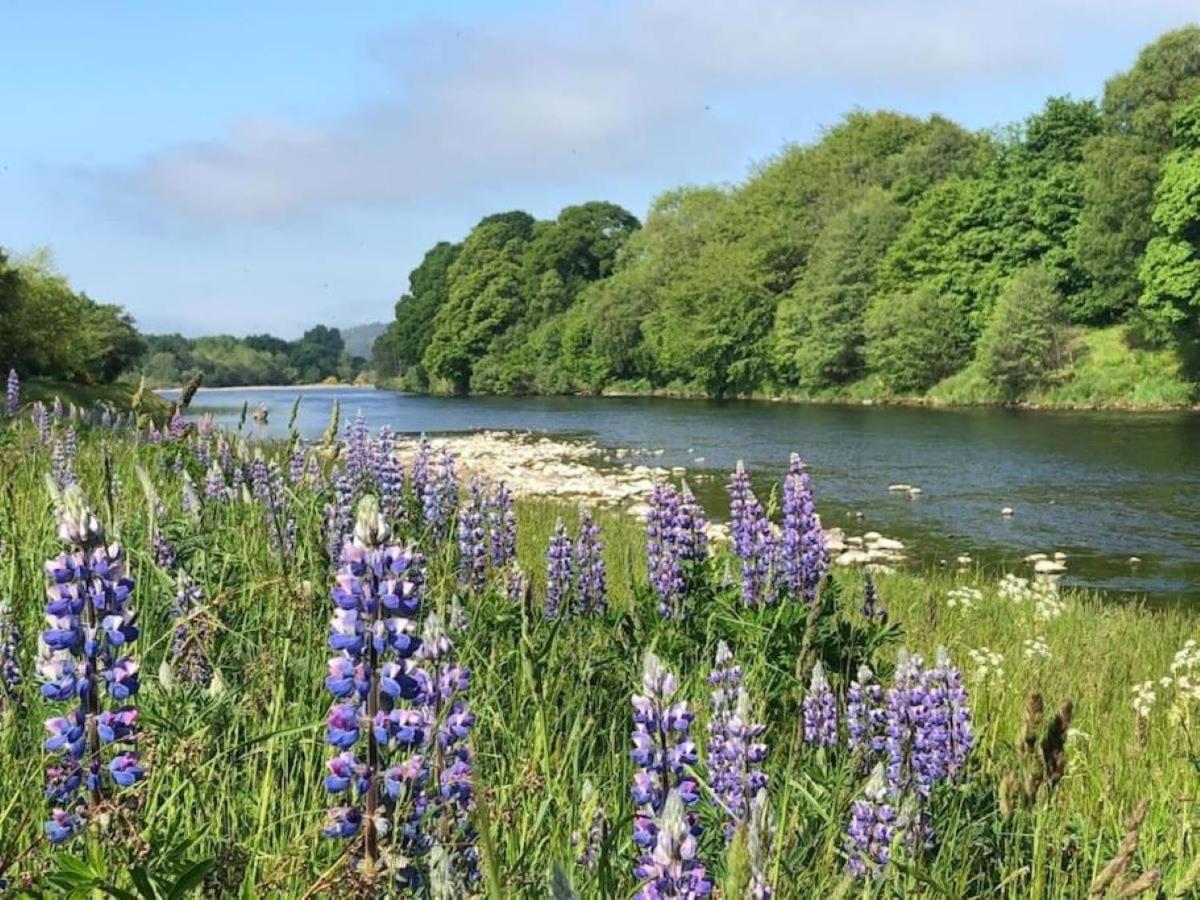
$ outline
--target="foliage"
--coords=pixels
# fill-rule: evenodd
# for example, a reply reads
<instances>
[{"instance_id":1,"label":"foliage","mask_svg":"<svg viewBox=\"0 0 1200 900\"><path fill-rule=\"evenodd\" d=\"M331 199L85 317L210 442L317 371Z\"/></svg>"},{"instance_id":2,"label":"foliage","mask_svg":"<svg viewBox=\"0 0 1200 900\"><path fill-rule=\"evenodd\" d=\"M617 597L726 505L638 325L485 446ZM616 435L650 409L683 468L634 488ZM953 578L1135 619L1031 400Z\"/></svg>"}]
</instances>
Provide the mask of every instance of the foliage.
<instances>
[{"instance_id":1,"label":"foliage","mask_svg":"<svg viewBox=\"0 0 1200 900\"><path fill-rule=\"evenodd\" d=\"M1007 400L1016 400L1031 388L1048 381L1065 360L1067 338L1062 299L1051 275L1044 266L1032 266L1014 274L1004 287L991 318L979 341L978 358L983 372Z\"/></svg>"},{"instance_id":2,"label":"foliage","mask_svg":"<svg viewBox=\"0 0 1200 900\"><path fill-rule=\"evenodd\" d=\"M963 366L970 357L972 336L963 328L963 316L961 308L952 295L938 292L931 287L919 287L914 291L876 298L868 311L865 324L868 362L890 391L896 394L910 394L924 391Z\"/></svg>"}]
</instances>

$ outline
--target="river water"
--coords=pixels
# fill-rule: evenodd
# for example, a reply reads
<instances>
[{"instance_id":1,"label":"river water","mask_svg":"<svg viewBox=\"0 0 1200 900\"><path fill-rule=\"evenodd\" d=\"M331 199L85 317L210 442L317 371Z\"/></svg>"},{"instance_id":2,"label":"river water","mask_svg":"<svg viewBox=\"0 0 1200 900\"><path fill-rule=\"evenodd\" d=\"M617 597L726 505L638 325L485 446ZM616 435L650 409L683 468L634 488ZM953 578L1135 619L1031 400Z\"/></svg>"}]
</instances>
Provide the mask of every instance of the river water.
<instances>
[{"instance_id":1,"label":"river water","mask_svg":"<svg viewBox=\"0 0 1200 900\"><path fill-rule=\"evenodd\" d=\"M1193 413L1106 413L799 405L753 401L704 401L655 398L432 398L359 388L301 389L289 388L202 389L193 403L193 413L212 411L222 424L236 424L243 402L269 408L268 434L284 435L293 400L301 395L296 426L304 437L317 437L325 430L333 398L341 400L344 422L361 408L373 428L387 424L400 433L449 433L488 429L527 430L559 437L592 439L604 447L663 450L648 462L711 475L696 482L701 500L717 519L725 512L724 475L742 458L764 491L783 473L791 450L799 452L813 472L818 508L827 524L845 526L851 534L873 529L906 541L913 557L931 566L967 553L990 569L1028 574L1021 557L1034 552L1069 554L1067 582L1162 601L1200 601L1200 416ZM887 491L891 483L915 484L924 491L917 499ZM999 514L1006 505L1015 511L1011 518Z\"/></svg>"}]
</instances>

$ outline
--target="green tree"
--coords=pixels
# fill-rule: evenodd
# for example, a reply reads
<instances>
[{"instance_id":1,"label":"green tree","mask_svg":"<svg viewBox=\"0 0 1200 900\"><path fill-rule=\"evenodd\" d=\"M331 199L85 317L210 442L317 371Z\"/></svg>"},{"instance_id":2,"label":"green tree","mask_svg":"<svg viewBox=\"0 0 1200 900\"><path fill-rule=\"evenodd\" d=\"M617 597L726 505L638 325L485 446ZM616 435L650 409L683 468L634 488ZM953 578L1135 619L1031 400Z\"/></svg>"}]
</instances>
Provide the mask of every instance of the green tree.
<instances>
[{"instance_id":1,"label":"green tree","mask_svg":"<svg viewBox=\"0 0 1200 900\"><path fill-rule=\"evenodd\" d=\"M804 273L794 289L779 303L774 338L775 366L785 384L814 388L848 381L860 374L862 368L863 322L867 305L874 290L878 265L905 222L908 213L881 188L868 188L859 199L831 219L818 238Z\"/></svg>"},{"instance_id":2,"label":"green tree","mask_svg":"<svg viewBox=\"0 0 1200 900\"><path fill-rule=\"evenodd\" d=\"M980 338L977 357L983 374L1010 401L1016 400L1031 388L1042 383L1064 363L1067 353L1066 318L1062 299L1052 274L1042 265L1034 265L1018 271L1005 284L989 322Z\"/></svg>"},{"instance_id":3,"label":"green tree","mask_svg":"<svg viewBox=\"0 0 1200 900\"><path fill-rule=\"evenodd\" d=\"M871 369L879 375L885 386L892 393L905 394L921 392L962 368L971 357L972 331L965 312L951 295L940 293L932 287L924 286L910 292L873 298L865 323L867 360Z\"/></svg>"},{"instance_id":4,"label":"green tree","mask_svg":"<svg viewBox=\"0 0 1200 900\"><path fill-rule=\"evenodd\" d=\"M1183 107L1176 116L1175 139L1176 148L1168 158L1155 194L1156 202L1152 217L1155 235L1148 244L1140 274L1143 289L1140 300L1140 306L1156 335L1163 339L1175 337L1187 340L1200 337L1200 97Z\"/></svg>"}]
</instances>

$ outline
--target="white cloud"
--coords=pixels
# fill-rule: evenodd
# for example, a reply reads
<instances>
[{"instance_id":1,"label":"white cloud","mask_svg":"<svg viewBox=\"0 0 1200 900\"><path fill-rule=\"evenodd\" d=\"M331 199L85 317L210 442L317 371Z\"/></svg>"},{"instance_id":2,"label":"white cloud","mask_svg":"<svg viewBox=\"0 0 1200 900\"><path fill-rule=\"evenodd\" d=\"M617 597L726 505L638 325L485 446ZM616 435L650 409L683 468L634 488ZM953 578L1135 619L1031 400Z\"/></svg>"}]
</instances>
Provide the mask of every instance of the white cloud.
<instances>
[{"instance_id":1,"label":"white cloud","mask_svg":"<svg viewBox=\"0 0 1200 900\"><path fill-rule=\"evenodd\" d=\"M1054 64L1065 29L1090 15L1101 19L1136 11L1135 0L1069 0L988 4L959 0L849 0L837 4L822 0L628 0L557 15L511 18L487 30L429 23L378 39L372 52L388 66L391 89L371 103L327 121L295 124L265 119L235 123L218 139L171 146L122 171L101 173L101 180L170 213L197 220L267 222L349 206L403 207L438 193L467 192L492 184L602 176L658 168L669 174L675 155L715 151L734 136L704 112L709 98L722 92L798 90L813 82L878 80L924 85L1018 75Z\"/></svg>"}]
</instances>

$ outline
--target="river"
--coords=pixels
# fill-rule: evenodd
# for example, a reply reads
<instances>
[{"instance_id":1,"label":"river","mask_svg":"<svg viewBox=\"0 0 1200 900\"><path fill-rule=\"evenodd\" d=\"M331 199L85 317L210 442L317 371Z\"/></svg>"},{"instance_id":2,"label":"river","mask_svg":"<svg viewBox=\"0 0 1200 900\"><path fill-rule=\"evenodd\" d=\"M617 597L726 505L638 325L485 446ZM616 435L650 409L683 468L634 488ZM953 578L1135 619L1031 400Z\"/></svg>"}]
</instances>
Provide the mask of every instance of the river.
<instances>
[{"instance_id":1,"label":"river","mask_svg":"<svg viewBox=\"0 0 1200 900\"><path fill-rule=\"evenodd\" d=\"M387 424L400 433L452 433L486 429L527 430L559 437L593 439L603 447L663 450L651 463L713 475L697 481L700 498L718 519L724 514L723 476L741 458L764 490L784 471L790 450L797 450L813 470L818 508L827 524L843 525L856 534L871 528L906 541L914 558L934 566L966 553L993 570L1029 574L1021 558L1032 552L1068 554L1067 582L1160 601L1200 601L1200 416L1193 413L1110 413L801 405L755 401L709 401L654 398L436 398L357 388L285 388L202 389L193 403L193 413L212 411L222 424L236 424L243 403L266 405L270 412L267 434L284 435L293 400L302 395L296 426L305 438L323 433L333 398L341 400L344 422L361 408L373 428ZM887 491L893 482L919 486L923 492L917 499ZM1012 507L1014 516L1001 516L1002 507Z\"/></svg>"}]
</instances>

